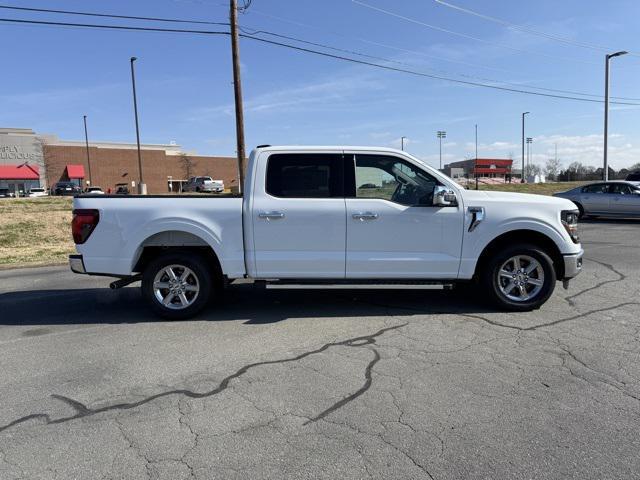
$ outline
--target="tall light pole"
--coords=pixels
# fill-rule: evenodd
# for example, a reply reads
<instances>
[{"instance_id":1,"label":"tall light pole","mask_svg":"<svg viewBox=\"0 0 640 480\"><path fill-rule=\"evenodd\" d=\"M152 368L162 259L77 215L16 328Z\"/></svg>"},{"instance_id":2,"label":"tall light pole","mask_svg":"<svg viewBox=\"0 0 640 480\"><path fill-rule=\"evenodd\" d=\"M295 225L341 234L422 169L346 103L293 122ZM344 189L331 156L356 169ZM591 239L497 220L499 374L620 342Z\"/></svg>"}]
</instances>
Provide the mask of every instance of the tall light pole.
<instances>
[{"instance_id":1,"label":"tall light pole","mask_svg":"<svg viewBox=\"0 0 640 480\"><path fill-rule=\"evenodd\" d=\"M402 136L401 139L401 150L404 151L404 140L408 137Z\"/></svg>"},{"instance_id":2,"label":"tall light pole","mask_svg":"<svg viewBox=\"0 0 640 480\"><path fill-rule=\"evenodd\" d=\"M442 139L447 137L446 136L446 131L437 131L437 137L439 140L439 149L440 151L439 156L440 170L442 170Z\"/></svg>"},{"instance_id":3,"label":"tall light pole","mask_svg":"<svg viewBox=\"0 0 640 480\"><path fill-rule=\"evenodd\" d=\"M83 115L84 124L85 138L86 150L86 154L89 176L89 185L93 185L92 178L90 156L88 137L87 122L87 115Z\"/></svg>"},{"instance_id":4,"label":"tall light pole","mask_svg":"<svg viewBox=\"0 0 640 480\"><path fill-rule=\"evenodd\" d=\"M245 150L244 124L241 79L239 45L239 38L237 16L238 13L237 0L230 0L230 24L232 52L233 76L235 106L237 155L239 184L239 193L241 193L244 186L245 167L244 166L246 157Z\"/></svg>"},{"instance_id":5,"label":"tall light pole","mask_svg":"<svg viewBox=\"0 0 640 480\"><path fill-rule=\"evenodd\" d=\"M134 63L137 59L137 57L131 57L130 60L131 72L134 110L136 133L138 162L139 172L138 193L143 195L146 194L146 186L143 181L143 176L141 154L139 127L138 115L136 87L135 76Z\"/></svg>"},{"instance_id":6,"label":"tall light pole","mask_svg":"<svg viewBox=\"0 0 640 480\"><path fill-rule=\"evenodd\" d=\"M525 116L531 112L523 112L522 115L522 166L521 179L521 183L525 182L524 174L525 168Z\"/></svg>"},{"instance_id":7,"label":"tall light pole","mask_svg":"<svg viewBox=\"0 0 640 480\"><path fill-rule=\"evenodd\" d=\"M609 91L610 69L610 59L615 57L624 55L628 53L627 51L619 51L605 56L605 90L604 123L604 135L603 174L603 180L608 182L608 128L609 106Z\"/></svg>"},{"instance_id":8,"label":"tall light pole","mask_svg":"<svg viewBox=\"0 0 640 480\"><path fill-rule=\"evenodd\" d=\"M475 124L475 151L474 170L475 178L476 190L478 190L478 174L477 170L478 150L478 126L479 125Z\"/></svg>"}]
</instances>

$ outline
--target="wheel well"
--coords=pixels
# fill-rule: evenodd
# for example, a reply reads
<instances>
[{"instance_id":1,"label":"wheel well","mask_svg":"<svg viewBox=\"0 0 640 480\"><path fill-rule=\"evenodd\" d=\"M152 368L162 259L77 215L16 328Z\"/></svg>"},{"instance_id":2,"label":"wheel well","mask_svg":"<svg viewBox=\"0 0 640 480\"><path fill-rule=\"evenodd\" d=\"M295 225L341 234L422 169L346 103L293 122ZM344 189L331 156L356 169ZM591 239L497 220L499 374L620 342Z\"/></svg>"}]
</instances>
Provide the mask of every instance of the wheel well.
<instances>
[{"instance_id":1,"label":"wheel well","mask_svg":"<svg viewBox=\"0 0 640 480\"><path fill-rule=\"evenodd\" d=\"M564 278L564 261L561 253L554 241L547 236L539 232L531 230L516 230L499 235L487 245L482 252L476 265L474 275L474 279L481 272L488 261L496 252L505 247L520 243L531 244L540 247L543 251L549 255L553 262L554 268L558 279Z\"/></svg>"},{"instance_id":2,"label":"wheel well","mask_svg":"<svg viewBox=\"0 0 640 480\"><path fill-rule=\"evenodd\" d=\"M139 256L132 270L134 272L143 272L145 267L154 259L161 255L168 253L181 252L195 253L203 257L208 263L214 278L222 278L223 273L220 261L212 247L199 237L190 233L179 231L168 231L159 233L148 238L142 243Z\"/></svg>"}]
</instances>

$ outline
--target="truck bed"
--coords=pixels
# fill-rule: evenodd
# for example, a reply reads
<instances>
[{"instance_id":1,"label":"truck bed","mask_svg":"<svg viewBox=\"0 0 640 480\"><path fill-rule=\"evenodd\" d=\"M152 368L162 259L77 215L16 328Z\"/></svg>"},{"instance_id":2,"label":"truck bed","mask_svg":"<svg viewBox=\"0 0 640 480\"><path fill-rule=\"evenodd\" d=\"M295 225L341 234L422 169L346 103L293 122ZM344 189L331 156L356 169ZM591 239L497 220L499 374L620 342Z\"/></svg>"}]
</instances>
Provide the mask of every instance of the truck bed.
<instances>
[{"instance_id":1,"label":"truck bed","mask_svg":"<svg viewBox=\"0 0 640 480\"><path fill-rule=\"evenodd\" d=\"M74 209L94 209L99 211L99 221L95 229L86 242L76 247L78 253L83 255L87 272L96 274L131 275L143 248L147 246L163 246L163 242L169 242L173 245L196 246L211 246L231 278L244 276L244 261L242 215L242 198L237 195L216 196L195 194L191 195L175 195L80 195L75 197L73 203Z\"/></svg>"}]
</instances>

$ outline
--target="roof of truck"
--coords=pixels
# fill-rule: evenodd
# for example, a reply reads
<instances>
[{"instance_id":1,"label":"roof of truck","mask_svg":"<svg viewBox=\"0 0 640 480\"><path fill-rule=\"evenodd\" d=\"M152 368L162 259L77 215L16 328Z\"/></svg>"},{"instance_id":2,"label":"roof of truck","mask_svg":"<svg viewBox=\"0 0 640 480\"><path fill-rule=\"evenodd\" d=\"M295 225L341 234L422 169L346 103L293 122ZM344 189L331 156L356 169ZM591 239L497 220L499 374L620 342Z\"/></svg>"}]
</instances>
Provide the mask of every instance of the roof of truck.
<instances>
[{"instance_id":1,"label":"roof of truck","mask_svg":"<svg viewBox=\"0 0 640 480\"><path fill-rule=\"evenodd\" d=\"M267 146L259 146L254 150L267 151L326 151L347 150L383 152L404 153L408 153L397 149L387 147L365 146L355 146L347 145L329 146L325 145L321 146L305 145L271 145Z\"/></svg>"}]
</instances>

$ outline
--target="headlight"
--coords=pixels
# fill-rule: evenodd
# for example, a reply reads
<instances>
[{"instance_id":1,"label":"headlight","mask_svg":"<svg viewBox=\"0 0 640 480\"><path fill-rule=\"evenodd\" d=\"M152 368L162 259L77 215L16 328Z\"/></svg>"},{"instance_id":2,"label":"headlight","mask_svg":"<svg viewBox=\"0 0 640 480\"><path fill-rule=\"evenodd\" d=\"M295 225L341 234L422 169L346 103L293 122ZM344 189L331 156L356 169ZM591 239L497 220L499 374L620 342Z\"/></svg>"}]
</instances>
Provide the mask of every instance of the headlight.
<instances>
[{"instance_id":1,"label":"headlight","mask_svg":"<svg viewBox=\"0 0 640 480\"><path fill-rule=\"evenodd\" d=\"M575 244L579 243L578 224L579 210L563 210L561 213L561 221L563 225L570 237Z\"/></svg>"}]
</instances>

